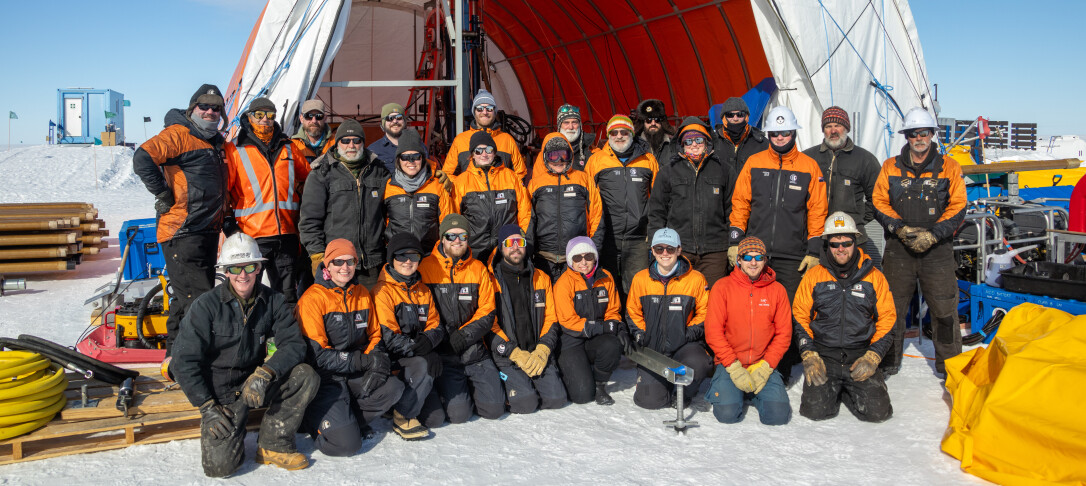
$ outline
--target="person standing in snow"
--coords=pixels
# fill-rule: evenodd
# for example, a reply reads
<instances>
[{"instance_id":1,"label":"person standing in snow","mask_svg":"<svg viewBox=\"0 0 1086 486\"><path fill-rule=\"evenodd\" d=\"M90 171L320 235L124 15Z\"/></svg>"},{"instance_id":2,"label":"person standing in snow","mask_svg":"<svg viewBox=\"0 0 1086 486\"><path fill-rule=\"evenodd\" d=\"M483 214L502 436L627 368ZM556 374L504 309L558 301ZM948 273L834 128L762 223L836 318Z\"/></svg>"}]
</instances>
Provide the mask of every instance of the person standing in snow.
<instances>
[{"instance_id":1,"label":"person standing in snow","mask_svg":"<svg viewBox=\"0 0 1086 486\"><path fill-rule=\"evenodd\" d=\"M881 422L891 418L892 408L883 374L878 365L892 345L891 331L896 319L894 301L883 273L875 268L870 258L857 248L858 230L852 218L843 212L836 212L827 219L822 237L824 244L819 265L806 273L797 292L793 308L795 341L802 356L805 379L799 414L812 420L823 420L837 416L841 402L861 421Z\"/></svg>"},{"instance_id":2,"label":"person standing in snow","mask_svg":"<svg viewBox=\"0 0 1086 486\"><path fill-rule=\"evenodd\" d=\"M188 109L171 109L165 116L166 128L142 144L133 154L133 170L155 198L154 208L157 215L157 240L162 247L173 296L167 321L166 355L168 360L181 323L191 302L213 287L215 261L227 203L226 177L222 151L225 140L218 130L224 105L220 90L214 85L204 84L191 96Z\"/></svg>"},{"instance_id":3,"label":"person standing in snow","mask_svg":"<svg viewBox=\"0 0 1086 486\"><path fill-rule=\"evenodd\" d=\"M335 146L336 141L328 124L328 115L324 102L318 99L309 99L302 104L299 117L299 128L292 138L295 144L304 154L307 161L311 164L311 168L316 168L314 161Z\"/></svg>"}]
</instances>

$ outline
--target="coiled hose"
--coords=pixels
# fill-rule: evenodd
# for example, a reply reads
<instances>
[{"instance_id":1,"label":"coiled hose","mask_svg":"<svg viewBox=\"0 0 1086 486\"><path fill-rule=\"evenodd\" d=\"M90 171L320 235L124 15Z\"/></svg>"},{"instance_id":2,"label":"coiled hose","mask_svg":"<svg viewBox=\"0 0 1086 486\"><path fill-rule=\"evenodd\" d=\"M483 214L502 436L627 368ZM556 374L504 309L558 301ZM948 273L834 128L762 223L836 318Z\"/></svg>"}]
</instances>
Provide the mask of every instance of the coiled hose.
<instances>
[{"instance_id":1,"label":"coiled hose","mask_svg":"<svg viewBox=\"0 0 1086 486\"><path fill-rule=\"evenodd\" d=\"M0 440L6 439L24 434L40 428L53 419L56 413L63 409L67 402L64 392L69 385L63 368L38 353L23 351L0 351Z\"/></svg>"}]
</instances>

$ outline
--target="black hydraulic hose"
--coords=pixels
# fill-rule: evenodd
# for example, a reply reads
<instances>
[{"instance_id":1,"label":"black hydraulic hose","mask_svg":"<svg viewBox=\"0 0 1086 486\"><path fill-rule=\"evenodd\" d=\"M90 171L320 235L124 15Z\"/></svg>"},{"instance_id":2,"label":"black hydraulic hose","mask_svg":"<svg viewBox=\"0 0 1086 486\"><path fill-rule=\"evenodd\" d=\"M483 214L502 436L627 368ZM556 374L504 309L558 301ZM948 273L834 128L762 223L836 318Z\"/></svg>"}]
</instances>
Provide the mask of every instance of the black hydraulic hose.
<instances>
[{"instance_id":1,"label":"black hydraulic hose","mask_svg":"<svg viewBox=\"0 0 1086 486\"><path fill-rule=\"evenodd\" d=\"M1006 314L1006 311L998 310L993 313L992 317L988 320L979 332L973 333L962 338L963 345L973 345L981 343L986 337L996 331Z\"/></svg>"},{"instance_id":2,"label":"black hydraulic hose","mask_svg":"<svg viewBox=\"0 0 1086 486\"><path fill-rule=\"evenodd\" d=\"M149 291L147 293L141 300L138 306L136 321L136 331L138 339L142 346L147 349L153 349L156 347L144 337L143 326L143 321L146 316L148 307L153 298L162 290L162 285L158 285Z\"/></svg>"},{"instance_id":3,"label":"black hydraulic hose","mask_svg":"<svg viewBox=\"0 0 1086 486\"><path fill-rule=\"evenodd\" d=\"M75 350L35 336L23 334L18 339L0 338L0 346L11 349L31 351L47 356L52 360L65 366L73 364L80 368L93 371L95 379L114 385L119 385L126 378L134 378L139 376L138 371L120 368L82 354Z\"/></svg>"}]
</instances>

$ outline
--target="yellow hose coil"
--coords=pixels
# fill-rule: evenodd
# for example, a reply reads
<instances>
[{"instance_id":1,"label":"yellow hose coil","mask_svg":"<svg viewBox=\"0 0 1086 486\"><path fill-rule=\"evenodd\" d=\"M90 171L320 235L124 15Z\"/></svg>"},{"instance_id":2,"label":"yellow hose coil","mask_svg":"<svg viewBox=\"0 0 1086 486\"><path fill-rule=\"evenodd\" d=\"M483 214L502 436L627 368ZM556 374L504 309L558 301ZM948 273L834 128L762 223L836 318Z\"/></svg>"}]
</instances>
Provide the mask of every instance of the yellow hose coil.
<instances>
[{"instance_id":1,"label":"yellow hose coil","mask_svg":"<svg viewBox=\"0 0 1086 486\"><path fill-rule=\"evenodd\" d=\"M48 423L66 405L67 401L64 393L68 384L63 368L39 354L21 351L0 351L0 440L10 438L30 432Z\"/></svg>"}]
</instances>

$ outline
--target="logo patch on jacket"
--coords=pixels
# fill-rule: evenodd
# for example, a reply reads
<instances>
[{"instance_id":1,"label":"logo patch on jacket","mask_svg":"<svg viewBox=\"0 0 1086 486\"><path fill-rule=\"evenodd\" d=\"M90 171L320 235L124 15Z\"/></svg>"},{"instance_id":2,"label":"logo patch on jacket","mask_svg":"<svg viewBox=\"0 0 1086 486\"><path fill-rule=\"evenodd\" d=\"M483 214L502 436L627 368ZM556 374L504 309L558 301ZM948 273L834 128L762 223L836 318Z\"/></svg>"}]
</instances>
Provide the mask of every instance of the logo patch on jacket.
<instances>
[{"instance_id":1,"label":"logo patch on jacket","mask_svg":"<svg viewBox=\"0 0 1086 486\"><path fill-rule=\"evenodd\" d=\"M509 202L508 201L504 192L497 192L495 195L495 204L506 204Z\"/></svg>"},{"instance_id":2,"label":"logo patch on jacket","mask_svg":"<svg viewBox=\"0 0 1086 486\"><path fill-rule=\"evenodd\" d=\"M354 321L356 329L360 329L368 327L368 322L363 317L361 312L356 312L354 316Z\"/></svg>"},{"instance_id":3,"label":"logo patch on jacket","mask_svg":"<svg viewBox=\"0 0 1086 486\"><path fill-rule=\"evenodd\" d=\"M498 354L503 354L505 353L506 345L505 343L499 343L496 349L500 353Z\"/></svg>"},{"instance_id":4,"label":"logo patch on jacket","mask_svg":"<svg viewBox=\"0 0 1086 486\"><path fill-rule=\"evenodd\" d=\"M796 184L798 179L797 175L795 174L790 174L789 178L789 182L792 184Z\"/></svg>"}]
</instances>

